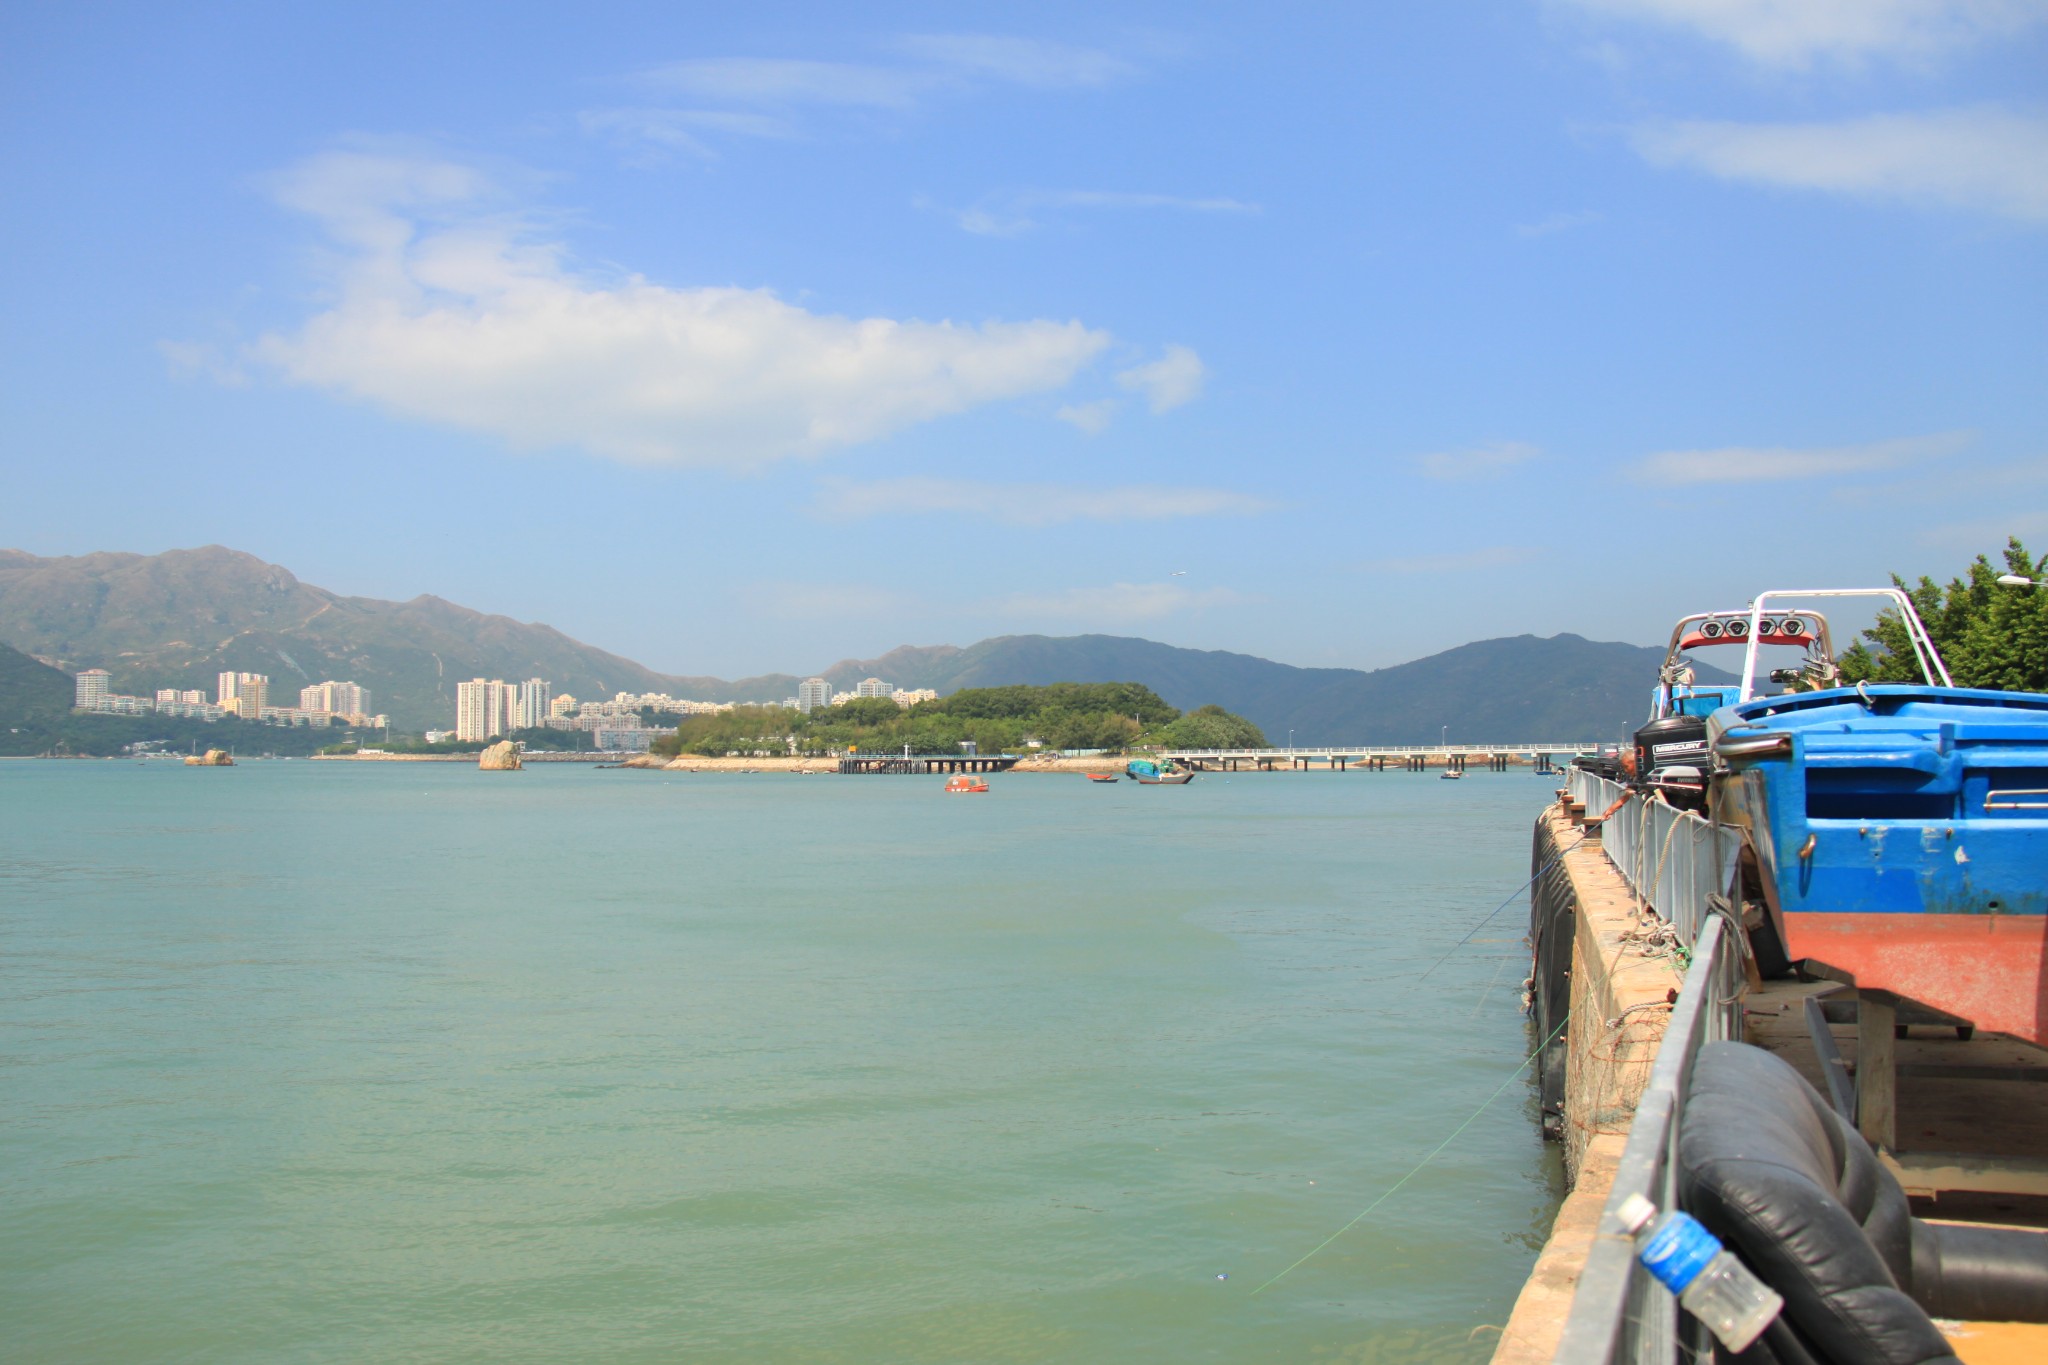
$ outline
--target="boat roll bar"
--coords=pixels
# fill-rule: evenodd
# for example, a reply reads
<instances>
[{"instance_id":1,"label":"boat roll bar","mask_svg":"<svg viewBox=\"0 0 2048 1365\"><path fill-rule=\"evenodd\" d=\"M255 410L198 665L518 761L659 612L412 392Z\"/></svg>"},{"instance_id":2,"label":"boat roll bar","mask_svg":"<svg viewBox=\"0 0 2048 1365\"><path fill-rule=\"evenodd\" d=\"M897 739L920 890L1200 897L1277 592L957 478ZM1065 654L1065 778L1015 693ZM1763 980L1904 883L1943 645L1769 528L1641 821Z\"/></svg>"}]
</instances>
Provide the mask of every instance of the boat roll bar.
<instances>
[{"instance_id":1,"label":"boat roll bar","mask_svg":"<svg viewBox=\"0 0 2048 1365\"><path fill-rule=\"evenodd\" d=\"M1748 642L1746 646L1739 702L1747 702L1757 697L1758 627L1766 612L1766 603L1774 599L1880 597L1888 599L1899 612L1924 680L1930 685L1953 687L1952 679L1910 597L1899 588L1866 588L1858 589L1774 590L1761 593L1750 603Z\"/></svg>"}]
</instances>

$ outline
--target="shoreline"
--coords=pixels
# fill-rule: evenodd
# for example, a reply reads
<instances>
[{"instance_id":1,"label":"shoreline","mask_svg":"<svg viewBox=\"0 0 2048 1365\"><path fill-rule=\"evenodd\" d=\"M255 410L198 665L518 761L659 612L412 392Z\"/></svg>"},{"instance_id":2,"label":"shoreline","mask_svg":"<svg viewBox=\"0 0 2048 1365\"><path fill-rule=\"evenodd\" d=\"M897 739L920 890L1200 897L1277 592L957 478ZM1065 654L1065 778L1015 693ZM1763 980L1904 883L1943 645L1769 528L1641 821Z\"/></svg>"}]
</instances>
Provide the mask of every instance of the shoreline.
<instances>
[{"instance_id":1,"label":"shoreline","mask_svg":"<svg viewBox=\"0 0 2048 1365\"><path fill-rule=\"evenodd\" d=\"M626 759L616 766L646 770L681 772L791 772L810 775L840 775L837 758L798 757L736 758L684 755L672 759L645 753ZM1121 773L1129 759L1103 757L1085 758L1026 758L1005 771L1013 773L1032 772L1056 773L1107 772Z\"/></svg>"}]
</instances>

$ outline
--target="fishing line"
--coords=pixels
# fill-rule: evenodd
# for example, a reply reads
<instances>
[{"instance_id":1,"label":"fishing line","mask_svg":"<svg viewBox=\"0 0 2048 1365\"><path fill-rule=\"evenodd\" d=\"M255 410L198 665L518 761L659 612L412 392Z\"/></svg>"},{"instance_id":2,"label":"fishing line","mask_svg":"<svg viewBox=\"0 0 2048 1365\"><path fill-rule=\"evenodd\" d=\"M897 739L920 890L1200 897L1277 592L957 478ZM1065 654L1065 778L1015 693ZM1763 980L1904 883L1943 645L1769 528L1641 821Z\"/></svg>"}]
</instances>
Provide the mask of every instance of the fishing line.
<instances>
[{"instance_id":1,"label":"fishing line","mask_svg":"<svg viewBox=\"0 0 2048 1365\"><path fill-rule=\"evenodd\" d=\"M1423 972L1412 980L1417 986L1446 961L1460 948L1464 946L1502 910L1512 903L1525 890L1562 861L1567 854L1577 848L1588 836L1582 833L1578 840L1562 849L1523 883L1517 887L1499 904Z\"/></svg>"},{"instance_id":2,"label":"fishing line","mask_svg":"<svg viewBox=\"0 0 2048 1365\"><path fill-rule=\"evenodd\" d=\"M1345 1225L1252 1292L1255 1297L1338 1239L1396 1193L1446 1148L1498 1098L1564 1029L1571 1015L1568 1010L1552 1031L1465 1120L1396 1182Z\"/></svg>"},{"instance_id":3,"label":"fishing line","mask_svg":"<svg viewBox=\"0 0 2048 1365\"><path fill-rule=\"evenodd\" d=\"M1476 1016L1489 997L1492 990L1497 984L1500 976L1505 968L1505 961L1514 959L1503 959L1474 1008L1472 1014Z\"/></svg>"}]
</instances>

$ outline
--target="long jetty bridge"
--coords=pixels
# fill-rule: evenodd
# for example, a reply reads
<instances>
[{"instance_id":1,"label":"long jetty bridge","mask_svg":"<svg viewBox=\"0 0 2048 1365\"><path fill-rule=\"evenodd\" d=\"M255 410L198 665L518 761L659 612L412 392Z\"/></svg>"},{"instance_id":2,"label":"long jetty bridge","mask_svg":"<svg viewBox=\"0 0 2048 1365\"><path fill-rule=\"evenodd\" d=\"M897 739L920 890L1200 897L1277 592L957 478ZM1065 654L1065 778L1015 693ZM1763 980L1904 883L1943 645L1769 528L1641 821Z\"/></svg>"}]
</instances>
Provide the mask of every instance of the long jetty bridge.
<instances>
[{"instance_id":1,"label":"long jetty bridge","mask_svg":"<svg viewBox=\"0 0 2048 1365\"><path fill-rule=\"evenodd\" d=\"M1504 771L1513 766L1533 766L1539 771L1550 771L1558 761L1599 749L1599 742L1545 742L1503 744L1302 746L1232 749L1166 749L1159 755L1188 768L1206 771L1305 769L1321 766L1340 772L1348 769L1424 771L1432 767L1461 772L1477 760L1490 770Z\"/></svg>"},{"instance_id":2,"label":"long jetty bridge","mask_svg":"<svg viewBox=\"0 0 2048 1365\"><path fill-rule=\"evenodd\" d=\"M1006 771L1022 760L1015 755L875 753L860 753L840 757L838 771L843 774L984 773Z\"/></svg>"}]
</instances>

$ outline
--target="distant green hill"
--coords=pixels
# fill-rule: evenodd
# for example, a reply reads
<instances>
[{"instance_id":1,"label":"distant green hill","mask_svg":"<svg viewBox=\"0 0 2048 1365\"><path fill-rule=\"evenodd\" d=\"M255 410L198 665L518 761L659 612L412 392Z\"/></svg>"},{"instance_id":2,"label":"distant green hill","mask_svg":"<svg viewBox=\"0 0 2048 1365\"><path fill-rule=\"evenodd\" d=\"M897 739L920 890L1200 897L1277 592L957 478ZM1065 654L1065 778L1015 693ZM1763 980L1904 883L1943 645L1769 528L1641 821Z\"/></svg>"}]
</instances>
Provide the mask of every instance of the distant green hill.
<instances>
[{"instance_id":1,"label":"distant green hill","mask_svg":"<svg viewBox=\"0 0 2048 1365\"><path fill-rule=\"evenodd\" d=\"M148 556L106 553L55 559L0 549L0 640L70 670L107 667L115 692L149 693L160 687L213 689L219 670L266 672L276 701L288 704L304 683L330 678L359 681L401 730L453 724L456 684L471 677L547 678L557 690L586 698L655 690L710 701L778 701L793 694L800 674L775 674L738 680L666 675L572 639L550 627L477 612L429 595L401 603L335 595L247 554L215 546ZM1481 641L1386 669L1299 668L1243 654L1183 649L1143 639L1108 636L1004 636L974 644L904 647L870 660L847 660L821 671L840 690L870 676L947 695L965 688L1108 682L1140 683L1182 711L1213 703L1246 718L1277 742L1323 743L1420 743L1450 734L1473 741L1613 739L1633 728L1646 711L1660 651L1563 635Z\"/></svg>"},{"instance_id":2,"label":"distant green hill","mask_svg":"<svg viewBox=\"0 0 2048 1365\"><path fill-rule=\"evenodd\" d=\"M75 693L74 679L13 648L0 643L0 733L0 741L33 731L37 735L52 731L68 716ZM0 752L37 752L39 748L25 748L6 744Z\"/></svg>"},{"instance_id":3,"label":"distant green hill","mask_svg":"<svg viewBox=\"0 0 2048 1365\"><path fill-rule=\"evenodd\" d=\"M245 754L307 755L340 737L341 731L278 727L231 719L214 723L157 716L82 715L71 712L76 687L73 677L0 643L0 757L49 754L110 756L137 742L151 741L177 752L218 747Z\"/></svg>"},{"instance_id":4,"label":"distant green hill","mask_svg":"<svg viewBox=\"0 0 2048 1365\"><path fill-rule=\"evenodd\" d=\"M288 571L239 552L215 546L150 556L105 553L53 559L0 550L0 640L71 670L106 667L114 691L147 695L164 686L214 691L217 672L233 669L270 675L274 704L294 705L299 687L326 679L352 680L372 689L374 705L406 728L453 724L456 684L473 677L548 678L559 692L606 699L619 691L672 690L682 682L571 639L550 627L480 613L428 595L402 603L346 597L300 582Z\"/></svg>"},{"instance_id":5,"label":"distant green hill","mask_svg":"<svg viewBox=\"0 0 2048 1365\"><path fill-rule=\"evenodd\" d=\"M1247 655L1182 649L1141 639L1093 635L1073 637L1013 636L989 639L967 648L908 648L869 661L841 663L823 675L842 688L872 673L907 687L930 687L944 694L967 687L1074 682L1136 681L1180 709L1215 703L1254 722L1276 743L1284 743L1290 730L1298 743L1422 743L1437 740L1448 725L1452 737L1472 742L1619 738L1645 718L1662 650L1562 634L1547 638L1525 635L1475 643L1377 671L1294 667ZM1701 681L1725 680L1726 675L1702 668Z\"/></svg>"}]
</instances>

